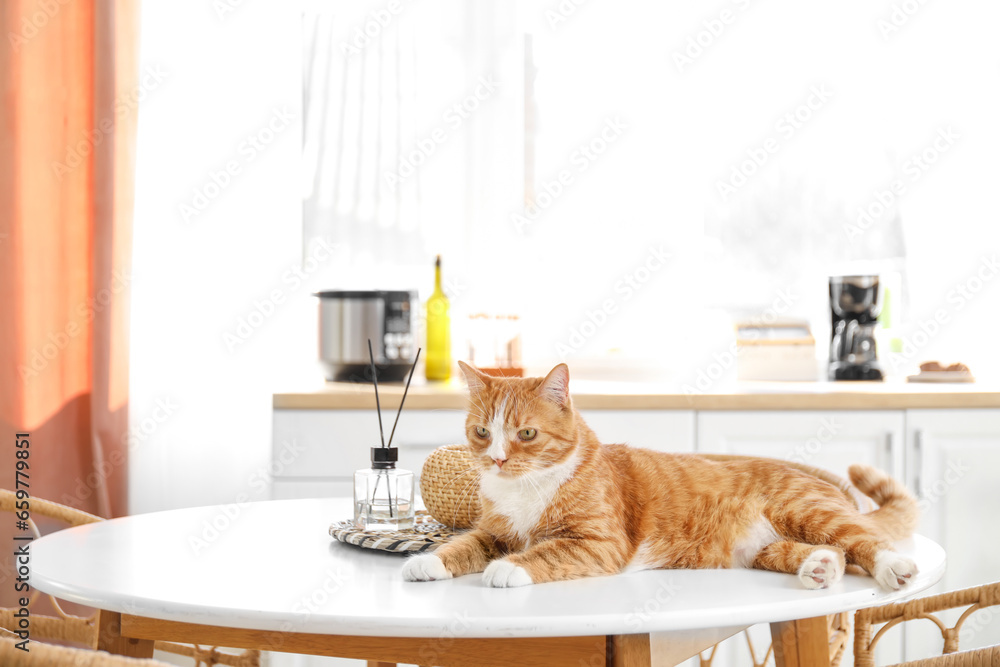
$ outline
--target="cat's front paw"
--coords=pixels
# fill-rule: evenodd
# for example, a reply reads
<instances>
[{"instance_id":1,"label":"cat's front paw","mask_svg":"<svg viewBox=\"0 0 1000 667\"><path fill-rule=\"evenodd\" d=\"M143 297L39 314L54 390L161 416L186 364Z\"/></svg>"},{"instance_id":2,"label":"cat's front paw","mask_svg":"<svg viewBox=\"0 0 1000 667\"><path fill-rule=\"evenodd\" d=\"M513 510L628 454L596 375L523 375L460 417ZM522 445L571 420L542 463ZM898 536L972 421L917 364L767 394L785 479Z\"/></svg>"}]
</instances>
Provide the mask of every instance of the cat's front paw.
<instances>
[{"instance_id":1,"label":"cat's front paw","mask_svg":"<svg viewBox=\"0 0 1000 667\"><path fill-rule=\"evenodd\" d=\"M898 590L908 583L918 572L918 567L913 560L891 551L885 550L876 555L873 576L882 588L886 590Z\"/></svg>"},{"instance_id":2,"label":"cat's front paw","mask_svg":"<svg viewBox=\"0 0 1000 667\"><path fill-rule=\"evenodd\" d=\"M407 581L428 581L448 579L452 578L452 574L447 569L440 558L433 554L423 554L408 558L404 564L402 571L403 578Z\"/></svg>"},{"instance_id":3,"label":"cat's front paw","mask_svg":"<svg viewBox=\"0 0 1000 667\"><path fill-rule=\"evenodd\" d=\"M501 559L490 563L483 572L483 583L488 587L500 588L525 586L533 583L532 579L525 569L507 560Z\"/></svg>"},{"instance_id":4,"label":"cat's front paw","mask_svg":"<svg viewBox=\"0 0 1000 667\"><path fill-rule=\"evenodd\" d=\"M820 589L827 588L836 583L843 577L845 567L844 556L831 549L820 548L813 550L799 568L798 576L803 585L809 589Z\"/></svg>"}]
</instances>

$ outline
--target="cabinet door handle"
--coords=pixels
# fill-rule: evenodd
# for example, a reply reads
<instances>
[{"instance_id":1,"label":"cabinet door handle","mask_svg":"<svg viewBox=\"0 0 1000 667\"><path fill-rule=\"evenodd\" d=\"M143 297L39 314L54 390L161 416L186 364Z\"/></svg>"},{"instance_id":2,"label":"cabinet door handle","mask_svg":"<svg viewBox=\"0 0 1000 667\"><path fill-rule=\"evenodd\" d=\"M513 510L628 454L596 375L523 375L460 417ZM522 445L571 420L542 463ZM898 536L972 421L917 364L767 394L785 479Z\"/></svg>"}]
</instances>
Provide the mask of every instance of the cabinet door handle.
<instances>
[{"instance_id":1,"label":"cabinet door handle","mask_svg":"<svg viewBox=\"0 0 1000 667\"><path fill-rule=\"evenodd\" d=\"M890 431L886 433L885 444L885 469L890 475L894 474L895 467L894 465L895 461L894 446L894 433Z\"/></svg>"},{"instance_id":2,"label":"cabinet door handle","mask_svg":"<svg viewBox=\"0 0 1000 667\"><path fill-rule=\"evenodd\" d=\"M913 450L914 454L913 477L916 494L919 499L923 499L922 478L923 452L923 433L921 428L914 431L914 441Z\"/></svg>"}]
</instances>

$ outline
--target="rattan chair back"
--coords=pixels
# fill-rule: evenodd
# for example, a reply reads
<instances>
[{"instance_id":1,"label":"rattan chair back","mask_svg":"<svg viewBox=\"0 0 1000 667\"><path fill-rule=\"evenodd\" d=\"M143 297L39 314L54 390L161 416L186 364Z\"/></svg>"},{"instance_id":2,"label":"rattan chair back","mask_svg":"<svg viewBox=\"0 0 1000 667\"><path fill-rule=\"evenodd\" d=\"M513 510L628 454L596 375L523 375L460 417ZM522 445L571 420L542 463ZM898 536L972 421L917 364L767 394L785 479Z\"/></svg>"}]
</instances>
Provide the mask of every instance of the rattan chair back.
<instances>
[{"instance_id":1,"label":"rattan chair back","mask_svg":"<svg viewBox=\"0 0 1000 667\"><path fill-rule=\"evenodd\" d=\"M903 663L909 667L927 667L946 666L977 667L983 665L1000 665L1000 645L967 651L959 652L959 640L962 626L975 612L989 607L1000 606L1000 581L905 602L861 609L855 615L855 639L854 650L856 667L874 667L874 652L877 644L889 629L901 623L920 619L930 621L941 633L943 640L943 656L929 658ZM967 607L954 626L949 627L934 613L962 607ZM876 633L875 629L877 625L882 625Z\"/></svg>"}]
</instances>

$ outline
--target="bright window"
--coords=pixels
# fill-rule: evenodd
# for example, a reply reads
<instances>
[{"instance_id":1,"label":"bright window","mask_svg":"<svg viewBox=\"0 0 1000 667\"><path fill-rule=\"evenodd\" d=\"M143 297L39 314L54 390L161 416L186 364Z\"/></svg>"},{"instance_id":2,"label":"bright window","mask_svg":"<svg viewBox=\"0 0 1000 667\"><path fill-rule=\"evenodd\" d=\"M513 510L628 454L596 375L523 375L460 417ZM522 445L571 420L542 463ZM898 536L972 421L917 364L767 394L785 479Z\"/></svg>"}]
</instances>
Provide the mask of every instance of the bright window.
<instances>
[{"instance_id":1,"label":"bright window","mask_svg":"<svg viewBox=\"0 0 1000 667\"><path fill-rule=\"evenodd\" d=\"M818 5L790 0L674 3L632 1L615 3L440 3L362 4L347 14L307 18L307 103L305 228L308 236L330 232L350 248L350 257L328 277L335 283L428 288L433 254L444 253L457 312L516 311L524 318L526 361L540 365L567 358L580 367L650 370L684 381L729 345L733 318L752 318L778 306L783 316L808 319L822 349L828 335L827 276L868 271L895 275L894 308L909 365L928 358L962 359L984 371L995 364L990 324L997 297L993 252L998 246L995 197L1000 99L996 76L1000 47L990 31L1000 8L984 0L956 5L851 2ZM930 336L919 334L943 311L947 321Z\"/></svg>"}]
</instances>

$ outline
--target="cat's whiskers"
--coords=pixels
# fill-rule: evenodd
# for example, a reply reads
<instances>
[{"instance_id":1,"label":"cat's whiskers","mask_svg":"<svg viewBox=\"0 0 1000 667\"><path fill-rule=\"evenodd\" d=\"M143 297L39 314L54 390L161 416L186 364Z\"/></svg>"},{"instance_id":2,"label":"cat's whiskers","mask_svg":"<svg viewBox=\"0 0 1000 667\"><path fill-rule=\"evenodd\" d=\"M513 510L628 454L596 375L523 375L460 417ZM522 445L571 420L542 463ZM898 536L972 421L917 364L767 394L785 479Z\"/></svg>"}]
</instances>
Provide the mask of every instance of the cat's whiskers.
<instances>
[{"instance_id":1,"label":"cat's whiskers","mask_svg":"<svg viewBox=\"0 0 1000 667\"><path fill-rule=\"evenodd\" d=\"M488 417L488 409L486 405L485 399L477 395L471 395L470 398L471 402L477 407L479 407L481 411L481 415L484 417Z\"/></svg>"},{"instance_id":2,"label":"cat's whiskers","mask_svg":"<svg viewBox=\"0 0 1000 667\"><path fill-rule=\"evenodd\" d=\"M489 412L484 400L478 397L473 393L470 397L470 401L472 404L469 411L479 418L484 423L489 422ZM475 412L473 412L472 408L476 408Z\"/></svg>"},{"instance_id":3,"label":"cat's whiskers","mask_svg":"<svg viewBox=\"0 0 1000 667\"><path fill-rule=\"evenodd\" d=\"M469 407L468 413L484 422L486 419L485 407L480 403L472 402Z\"/></svg>"},{"instance_id":4,"label":"cat's whiskers","mask_svg":"<svg viewBox=\"0 0 1000 667\"><path fill-rule=\"evenodd\" d=\"M455 476L458 480L469 474L473 474L473 478L468 482L459 490L457 507L461 507L465 497L469 493L477 486L482 477L482 472L476 465L471 465Z\"/></svg>"},{"instance_id":5,"label":"cat's whiskers","mask_svg":"<svg viewBox=\"0 0 1000 667\"><path fill-rule=\"evenodd\" d=\"M469 474L475 474L479 472L476 466L471 465L465 469L460 471L453 476L457 479L465 478L464 477Z\"/></svg>"},{"instance_id":6,"label":"cat's whiskers","mask_svg":"<svg viewBox=\"0 0 1000 667\"><path fill-rule=\"evenodd\" d=\"M471 404L476 405L480 407L484 407L481 399L478 392L474 391L470 391L468 395Z\"/></svg>"},{"instance_id":7,"label":"cat's whiskers","mask_svg":"<svg viewBox=\"0 0 1000 667\"><path fill-rule=\"evenodd\" d=\"M468 498L468 504L467 506L470 512L476 508L475 500L471 495L472 492L478 488L481 477L481 475L471 480L463 489L459 496L458 507L463 507L466 498ZM481 504L480 506L480 513L481 511Z\"/></svg>"}]
</instances>

